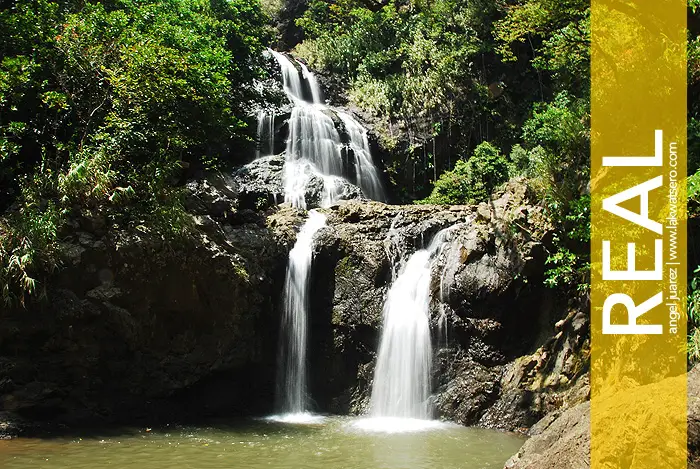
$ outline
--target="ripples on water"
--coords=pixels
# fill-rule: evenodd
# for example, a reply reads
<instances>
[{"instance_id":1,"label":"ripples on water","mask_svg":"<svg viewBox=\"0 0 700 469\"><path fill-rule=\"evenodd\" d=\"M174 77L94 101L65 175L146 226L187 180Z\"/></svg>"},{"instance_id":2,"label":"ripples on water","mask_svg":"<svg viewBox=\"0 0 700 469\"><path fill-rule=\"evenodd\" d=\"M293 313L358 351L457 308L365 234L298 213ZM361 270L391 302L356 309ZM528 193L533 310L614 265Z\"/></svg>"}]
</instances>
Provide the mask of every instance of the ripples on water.
<instances>
[{"instance_id":1,"label":"ripples on water","mask_svg":"<svg viewBox=\"0 0 700 469\"><path fill-rule=\"evenodd\" d=\"M4 469L34 469L41 468L62 469L143 468L152 469L260 469L481 469L502 468L505 461L519 449L524 439L511 434L435 422L393 419L355 419L339 417L320 418L306 414L303 418L293 419L286 415L286 422L302 420L306 423L285 423L285 416L248 422L239 426L181 427L155 429L127 430L103 435L98 432L88 437L61 437L45 439L18 439L0 442L0 466Z\"/></svg>"}]
</instances>

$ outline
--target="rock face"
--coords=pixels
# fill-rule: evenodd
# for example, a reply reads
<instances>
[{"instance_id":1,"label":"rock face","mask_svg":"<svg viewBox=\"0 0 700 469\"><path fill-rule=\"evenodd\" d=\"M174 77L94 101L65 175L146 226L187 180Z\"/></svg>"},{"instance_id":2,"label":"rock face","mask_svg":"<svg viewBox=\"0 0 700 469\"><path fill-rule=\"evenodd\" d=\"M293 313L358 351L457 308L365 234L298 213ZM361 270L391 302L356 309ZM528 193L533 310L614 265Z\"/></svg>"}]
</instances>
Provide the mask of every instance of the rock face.
<instances>
[{"instance_id":1,"label":"rock face","mask_svg":"<svg viewBox=\"0 0 700 469\"><path fill-rule=\"evenodd\" d=\"M585 346L587 339L587 315L581 312L584 305L570 305L554 298L542 285L545 251L551 230L539 207L531 204L523 182L511 182L493 202L476 206L392 206L371 202L346 202L325 211L329 225L318 233L312 281L315 294L311 307L312 380L312 392L321 411L359 413L366 412L386 293L404 260L416 250L426 246L438 231L456 224L455 235L435 264L432 284L431 325L436 358L434 364L437 415L460 423L513 430L527 429L549 411L584 400L587 395ZM288 209L271 216L271 225L278 224L277 219L293 216ZM324 370L323 374L314 374L313 369Z\"/></svg>"},{"instance_id":2,"label":"rock face","mask_svg":"<svg viewBox=\"0 0 700 469\"><path fill-rule=\"evenodd\" d=\"M504 469L584 469L590 467L590 402L584 402L562 412L553 412L532 427L529 432L530 439L525 443L518 453L507 462ZM685 422L674 421L670 418L659 420L655 418L646 422L640 422L637 433L616 435L610 439L607 451L611 454L607 459L612 466L619 467L617 459L622 455L631 454L633 448L643 447L649 454L663 454L662 449L656 450L648 445L658 444L663 447L663 451L669 452L669 434L682 428ZM688 384L688 468L695 469L700 467L700 367L696 366L687 375ZM624 399L613 396L595 404L600 406L600 412L613 412L618 418L625 415L626 409L638 402L647 401L645 407L664 398L666 388L663 382L626 391ZM667 467L662 460L655 467L661 468ZM629 467L633 468L638 467L628 461ZM686 379L684 377L677 377L670 380Z\"/></svg>"},{"instance_id":3,"label":"rock face","mask_svg":"<svg viewBox=\"0 0 700 469\"><path fill-rule=\"evenodd\" d=\"M590 402L585 402L567 410L557 416L553 414L545 418L532 427L529 433L530 438L523 446L519 452L505 464L504 469L586 469L590 467Z\"/></svg>"},{"instance_id":4,"label":"rock face","mask_svg":"<svg viewBox=\"0 0 700 469\"><path fill-rule=\"evenodd\" d=\"M48 286L49 302L32 304L27 310L1 312L0 338L0 410L24 419L70 423L168 416L176 406L178 417L270 412L272 408L281 295L288 253L307 214L287 206L280 206L283 156L262 157L230 175L212 174L189 183L185 206L195 224L183 235L166 240L141 226L128 229L107 228L104 218L79 218L65 235L65 267ZM428 245L438 231L453 226L451 238L435 261L432 276L430 318L435 358L433 365L436 416L465 424L516 430L528 428L550 411L585 400L588 392L585 367L588 323L579 306L556 299L540 285L551 230L540 208L531 202L524 182L514 180L491 202L475 206L394 206L359 200L345 201L321 211L327 215L327 226L316 234L310 313L310 391L319 411L356 414L367 410L386 292L409 254ZM318 195L310 184L310 200Z\"/></svg>"},{"instance_id":5,"label":"rock face","mask_svg":"<svg viewBox=\"0 0 700 469\"><path fill-rule=\"evenodd\" d=\"M260 157L235 171L231 178L227 178L226 184L230 189L237 200L238 208L255 209L268 208L284 202L284 174L285 154ZM308 208L318 207L324 204L324 199L328 197L324 188L324 180L307 167L306 171L305 200ZM356 186L341 178L333 178L334 186L334 198L341 200L362 199L363 195L361 190Z\"/></svg>"},{"instance_id":6,"label":"rock face","mask_svg":"<svg viewBox=\"0 0 700 469\"><path fill-rule=\"evenodd\" d=\"M276 309L286 264L288 238L267 228L264 216L238 208L221 178L196 184L187 202L196 224L190 234L165 241L144 228L124 230L108 229L99 217L77 219L64 241L64 267L48 287L48 302L29 305L27 310L1 311L0 318L0 409L27 420L78 423L92 421L170 417L174 407L179 419L209 414L226 415L267 410L273 397L276 341Z\"/></svg>"},{"instance_id":7,"label":"rock face","mask_svg":"<svg viewBox=\"0 0 700 469\"><path fill-rule=\"evenodd\" d=\"M278 43L277 45L280 50L288 50L292 48L303 40L304 36L302 28L296 25L295 19L301 17L308 6L308 0L286 0L281 3L279 9L274 13L273 17L278 33Z\"/></svg>"},{"instance_id":8,"label":"rock face","mask_svg":"<svg viewBox=\"0 0 700 469\"><path fill-rule=\"evenodd\" d=\"M261 157L235 171L229 185L234 188L239 205L251 209L255 209L261 206L270 206L284 201L283 169L285 160L283 155L274 155Z\"/></svg>"}]
</instances>

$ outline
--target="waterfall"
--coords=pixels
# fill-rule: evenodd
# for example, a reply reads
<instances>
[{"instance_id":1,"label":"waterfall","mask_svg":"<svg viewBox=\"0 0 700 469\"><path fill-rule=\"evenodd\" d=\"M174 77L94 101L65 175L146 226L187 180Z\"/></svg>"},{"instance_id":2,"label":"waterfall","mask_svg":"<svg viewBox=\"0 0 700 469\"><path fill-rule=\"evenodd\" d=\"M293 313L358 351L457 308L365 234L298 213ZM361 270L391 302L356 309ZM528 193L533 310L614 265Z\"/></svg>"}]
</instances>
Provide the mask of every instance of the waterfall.
<instances>
[{"instance_id":1,"label":"waterfall","mask_svg":"<svg viewBox=\"0 0 700 469\"><path fill-rule=\"evenodd\" d=\"M298 70L286 56L276 51L270 50L270 51L275 58L279 65L282 73L284 91L292 101L303 100L302 83L299 77Z\"/></svg>"},{"instance_id":2,"label":"waterfall","mask_svg":"<svg viewBox=\"0 0 700 469\"><path fill-rule=\"evenodd\" d=\"M323 185L320 203L321 207L329 207L342 197L345 180L354 177L364 194L377 199L385 199L377 171L372 161L366 132L359 123L349 115L335 112L323 103L321 90L315 77L303 63L297 61L296 65L285 55L270 50L280 66L284 90L293 105L290 119L283 178L285 201L298 208L306 209L306 195L307 185L313 176L320 179ZM284 311L282 327L280 334L280 355L278 374L278 408L294 421L308 421L306 373L310 271L313 258L313 235L325 225L325 216L312 210L298 235L297 241L290 253L284 289ZM336 127L337 119L343 122L348 134L349 143L344 143ZM346 156L350 150L354 156L354 166L350 168ZM266 124L259 123L259 128L264 128Z\"/></svg>"},{"instance_id":3,"label":"waterfall","mask_svg":"<svg viewBox=\"0 0 700 469\"><path fill-rule=\"evenodd\" d=\"M342 112L337 112L338 116L344 124L350 140L349 146L354 155L357 172L357 184L366 194L370 198L374 200L384 200L385 198L379 176L372 160L367 132L352 116Z\"/></svg>"},{"instance_id":4,"label":"waterfall","mask_svg":"<svg viewBox=\"0 0 700 469\"><path fill-rule=\"evenodd\" d=\"M278 393L277 398L279 410L287 414L301 414L308 410L306 358L308 333L308 317L310 272L313 258L313 237L326 224L326 217L312 209L307 220L300 230L295 244L289 255L284 291L284 310L282 328L280 332L281 343L278 365Z\"/></svg>"},{"instance_id":5,"label":"waterfall","mask_svg":"<svg viewBox=\"0 0 700 469\"><path fill-rule=\"evenodd\" d=\"M257 143L256 158L263 156L274 154L274 124L275 116L274 112L268 112L261 110L258 114L257 137Z\"/></svg>"},{"instance_id":6,"label":"waterfall","mask_svg":"<svg viewBox=\"0 0 700 469\"><path fill-rule=\"evenodd\" d=\"M429 417L427 402L430 392L430 374L431 348L428 312L429 300L430 268L430 253L426 250L421 250L411 256L389 291L384 309L382 335L378 356L371 399L371 415L377 417L396 417L425 419Z\"/></svg>"},{"instance_id":7,"label":"waterfall","mask_svg":"<svg viewBox=\"0 0 700 469\"><path fill-rule=\"evenodd\" d=\"M289 136L286 156L287 162L296 163L301 161L310 163L317 174L342 176L344 171L341 150L340 138L332 118L316 105L305 103L300 103L293 108L289 124ZM285 187L288 185L293 186L301 183L286 174Z\"/></svg>"},{"instance_id":8,"label":"waterfall","mask_svg":"<svg viewBox=\"0 0 700 469\"><path fill-rule=\"evenodd\" d=\"M322 104L322 96L320 87L315 77L302 62L298 62L302 70L302 75L304 79L308 82L312 96L312 102L318 104Z\"/></svg>"},{"instance_id":9,"label":"waterfall","mask_svg":"<svg viewBox=\"0 0 700 469\"><path fill-rule=\"evenodd\" d=\"M305 188L311 176L318 176L326 183L331 182L336 183L338 179L328 179L329 175L355 182L366 196L375 200L385 200L385 196L378 173L372 159L366 130L349 114L335 111L324 104L320 87L314 75L303 63L296 61L296 65L285 55L275 51L271 51L281 68L284 90L290 100L294 104L289 122L289 133L286 150L286 159L284 175L285 201L299 208L306 208L304 197ZM349 142L344 143L336 126L335 116L345 125ZM332 188L324 187L324 194L332 195L338 193ZM350 151L354 156L353 162L343 156ZM323 202L329 205L338 201L332 198Z\"/></svg>"},{"instance_id":10,"label":"waterfall","mask_svg":"<svg viewBox=\"0 0 700 469\"><path fill-rule=\"evenodd\" d=\"M383 312L382 333L375 372L370 405L370 416L375 417L384 417L422 419L430 419L432 414L429 402L430 392L432 350L429 325L429 314L431 271L434 261L443 248L452 229L448 228L441 231L436 235L428 247L412 254L405 263L389 290Z\"/></svg>"}]
</instances>

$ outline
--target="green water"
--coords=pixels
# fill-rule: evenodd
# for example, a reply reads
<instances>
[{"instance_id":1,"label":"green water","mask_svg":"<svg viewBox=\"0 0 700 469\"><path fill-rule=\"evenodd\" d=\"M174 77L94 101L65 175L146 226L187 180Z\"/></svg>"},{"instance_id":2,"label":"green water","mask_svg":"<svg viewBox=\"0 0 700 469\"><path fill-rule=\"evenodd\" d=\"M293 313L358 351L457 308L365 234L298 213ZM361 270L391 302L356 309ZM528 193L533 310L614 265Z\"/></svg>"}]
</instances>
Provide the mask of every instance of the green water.
<instances>
[{"instance_id":1,"label":"green water","mask_svg":"<svg viewBox=\"0 0 700 469\"><path fill-rule=\"evenodd\" d=\"M319 423L301 425L266 421L253 421L237 426L179 427L121 430L103 434L97 432L89 436L39 439L17 439L0 442L0 469L88 469L117 468L164 469L284 468L325 469L501 469L507 459L519 449L524 439L511 434L452 425L420 431L397 433L373 432L357 428L357 419L334 417Z\"/></svg>"}]
</instances>

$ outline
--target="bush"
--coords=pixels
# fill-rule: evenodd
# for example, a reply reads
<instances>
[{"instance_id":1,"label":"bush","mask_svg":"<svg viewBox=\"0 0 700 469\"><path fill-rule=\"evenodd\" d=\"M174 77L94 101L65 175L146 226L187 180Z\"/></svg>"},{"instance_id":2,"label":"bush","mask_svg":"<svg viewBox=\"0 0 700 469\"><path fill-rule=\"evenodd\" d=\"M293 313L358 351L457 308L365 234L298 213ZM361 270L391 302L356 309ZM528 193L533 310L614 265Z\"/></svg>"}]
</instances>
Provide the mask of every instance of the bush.
<instances>
[{"instance_id":1,"label":"bush","mask_svg":"<svg viewBox=\"0 0 700 469\"><path fill-rule=\"evenodd\" d=\"M184 231L189 224L182 206L178 182L183 176L183 168L195 169L235 163L236 150L241 161L253 147L254 131L243 118L259 95L253 83L260 76L263 44L269 37L259 3L255 0L121 0L56 2L48 0L21 0L0 8L0 206L3 242L0 248L0 274L5 302L24 303L26 295L38 292L37 279L54 264L56 235L69 211L94 210L107 217L111 224L144 225L167 236Z\"/></svg>"},{"instance_id":2,"label":"bush","mask_svg":"<svg viewBox=\"0 0 700 469\"><path fill-rule=\"evenodd\" d=\"M700 215L700 169L687 178L687 198L688 214L691 218Z\"/></svg>"},{"instance_id":3,"label":"bush","mask_svg":"<svg viewBox=\"0 0 700 469\"><path fill-rule=\"evenodd\" d=\"M535 104L532 114L523 127L523 145L513 145L510 156L512 174L527 176L530 185L540 196L550 218L556 228L552 251L548 257L545 284L553 288L574 288L581 292L589 291L590 273L590 196L586 194L590 170L589 154L590 140L588 100L575 99L569 93L560 92L552 102Z\"/></svg>"},{"instance_id":4,"label":"bush","mask_svg":"<svg viewBox=\"0 0 700 469\"><path fill-rule=\"evenodd\" d=\"M560 210L548 207L553 220L557 228L553 241L554 249L546 260L545 285L554 288L560 287L567 288L573 288L580 292L588 292L590 288L590 256L589 252L590 236L590 195L584 195L579 198L569 202L563 217L559 216Z\"/></svg>"},{"instance_id":5,"label":"bush","mask_svg":"<svg viewBox=\"0 0 700 469\"><path fill-rule=\"evenodd\" d=\"M312 0L303 17L296 22L305 32L305 41L296 47L296 51L313 65L342 75L348 79L350 101L373 113L375 119L375 129L384 145L394 150L397 132L407 138L409 147L416 148L441 132L459 141L457 132L466 134L479 124L476 108L486 100L487 90L481 69L474 64L488 48L483 39L494 40L488 27L497 7L491 1L440 0L432 2L418 1L410 4L393 0L375 5L347 0ZM449 149L451 153L457 154L473 149L465 141Z\"/></svg>"},{"instance_id":6,"label":"bush","mask_svg":"<svg viewBox=\"0 0 700 469\"><path fill-rule=\"evenodd\" d=\"M541 189L542 195L566 211L568 201L576 200L588 183L590 172L590 134L588 101L576 99L565 92L558 94L552 102L535 104L531 117L523 125L523 139L528 150L528 161L522 169L527 176L535 182L535 187Z\"/></svg>"},{"instance_id":7,"label":"bush","mask_svg":"<svg viewBox=\"0 0 700 469\"><path fill-rule=\"evenodd\" d=\"M687 346L687 353L688 361L691 366L696 364L696 363L700 362L700 330L697 326L693 326L690 330L688 335Z\"/></svg>"},{"instance_id":8,"label":"bush","mask_svg":"<svg viewBox=\"0 0 700 469\"><path fill-rule=\"evenodd\" d=\"M691 364L700 363L700 266L696 266L692 278L688 284L688 295L687 299L688 317L688 359Z\"/></svg>"},{"instance_id":9,"label":"bush","mask_svg":"<svg viewBox=\"0 0 700 469\"><path fill-rule=\"evenodd\" d=\"M0 280L2 291L2 302L5 306L24 305L29 296L36 295L43 297L45 292L41 281L58 266L56 235L61 217L57 208L51 201L42 207L37 201L33 201L8 220L0 220Z\"/></svg>"},{"instance_id":10,"label":"bush","mask_svg":"<svg viewBox=\"0 0 700 469\"><path fill-rule=\"evenodd\" d=\"M443 173L435 184L431 195L419 203L436 204L470 204L477 203L487 200L495 188L508 180L509 168L508 162L498 149L488 142L483 142L476 147L472 157L467 161L462 160L458 161L453 170Z\"/></svg>"}]
</instances>

